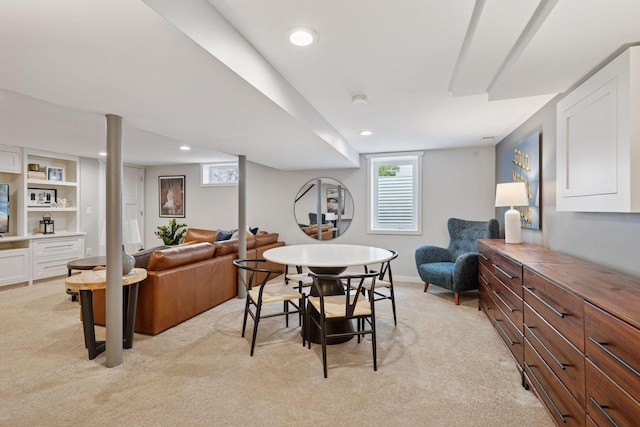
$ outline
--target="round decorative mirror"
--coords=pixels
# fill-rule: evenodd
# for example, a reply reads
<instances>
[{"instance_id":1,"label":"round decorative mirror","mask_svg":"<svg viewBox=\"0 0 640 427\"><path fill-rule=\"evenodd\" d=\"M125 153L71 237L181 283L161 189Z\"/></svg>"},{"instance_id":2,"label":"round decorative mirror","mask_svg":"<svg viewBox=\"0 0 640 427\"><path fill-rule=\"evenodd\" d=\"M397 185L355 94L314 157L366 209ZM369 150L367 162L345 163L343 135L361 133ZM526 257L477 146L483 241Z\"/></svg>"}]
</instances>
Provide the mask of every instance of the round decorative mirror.
<instances>
[{"instance_id":1,"label":"round decorative mirror","mask_svg":"<svg viewBox=\"0 0 640 427\"><path fill-rule=\"evenodd\" d=\"M304 233L312 238L320 240L328 240L338 237L344 233L350 225L353 214L353 200L347 188L337 180L325 177L313 179L305 184L297 194L294 205L295 217L299 227Z\"/></svg>"}]
</instances>

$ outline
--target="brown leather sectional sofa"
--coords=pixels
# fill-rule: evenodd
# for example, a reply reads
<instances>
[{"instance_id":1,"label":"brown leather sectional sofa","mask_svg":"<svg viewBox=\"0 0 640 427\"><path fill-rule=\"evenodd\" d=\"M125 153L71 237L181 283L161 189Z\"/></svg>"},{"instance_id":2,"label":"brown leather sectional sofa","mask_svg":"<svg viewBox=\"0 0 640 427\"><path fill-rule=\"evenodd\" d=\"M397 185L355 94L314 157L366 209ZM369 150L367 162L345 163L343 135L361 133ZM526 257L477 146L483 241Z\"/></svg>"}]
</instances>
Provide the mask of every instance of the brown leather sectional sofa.
<instances>
[{"instance_id":1,"label":"brown leather sectional sofa","mask_svg":"<svg viewBox=\"0 0 640 427\"><path fill-rule=\"evenodd\" d=\"M238 257L238 240L215 242L216 230L194 229L189 228L185 237L186 244L152 252L146 266L148 276L139 286L138 300L135 327L136 332L155 335L236 296L238 284L236 269L231 262ZM247 258L262 258L262 254L268 249L286 245L279 241L277 233L260 232L254 236L247 236ZM93 294L94 317L97 324L104 324L106 315L105 310L105 290L95 290ZM265 268L283 269L284 266L268 262Z\"/></svg>"}]
</instances>

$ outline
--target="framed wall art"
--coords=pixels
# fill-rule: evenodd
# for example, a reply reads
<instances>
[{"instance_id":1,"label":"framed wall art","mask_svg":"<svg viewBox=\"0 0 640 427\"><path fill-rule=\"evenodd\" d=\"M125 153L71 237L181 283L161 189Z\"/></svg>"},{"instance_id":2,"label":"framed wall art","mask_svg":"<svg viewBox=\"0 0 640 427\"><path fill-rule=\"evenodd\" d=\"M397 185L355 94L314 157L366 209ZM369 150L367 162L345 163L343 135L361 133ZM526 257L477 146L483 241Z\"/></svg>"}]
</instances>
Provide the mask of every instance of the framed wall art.
<instances>
[{"instance_id":1,"label":"framed wall art","mask_svg":"<svg viewBox=\"0 0 640 427\"><path fill-rule=\"evenodd\" d=\"M177 176L159 176L159 216L162 218L185 218L185 175L179 175Z\"/></svg>"},{"instance_id":2,"label":"framed wall art","mask_svg":"<svg viewBox=\"0 0 640 427\"><path fill-rule=\"evenodd\" d=\"M541 137L541 132L535 132L524 139L512 149L505 152L501 160L500 182L524 182L527 188L529 204L527 206L513 207L520 212L520 218L521 228L533 229L537 230L541 229L540 201L541 179L540 155Z\"/></svg>"},{"instance_id":3,"label":"framed wall art","mask_svg":"<svg viewBox=\"0 0 640 427\"><path fill-rule=\"evenodd\" d=\"M57 198L57 190L50 188L28 188L27 197L27 207L49 207L56 206Z\"/></svg>"}]
</instances>

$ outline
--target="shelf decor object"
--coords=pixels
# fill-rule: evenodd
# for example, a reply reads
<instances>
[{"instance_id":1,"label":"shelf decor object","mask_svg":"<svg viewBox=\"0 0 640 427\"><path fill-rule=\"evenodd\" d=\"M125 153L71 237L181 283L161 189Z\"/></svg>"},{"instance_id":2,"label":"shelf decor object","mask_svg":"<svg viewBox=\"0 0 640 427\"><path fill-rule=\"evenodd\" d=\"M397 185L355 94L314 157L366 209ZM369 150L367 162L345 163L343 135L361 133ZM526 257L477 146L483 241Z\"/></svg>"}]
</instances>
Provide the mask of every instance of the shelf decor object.
<instances>
[{"instance_id":1,"label":"shelf decor object","mask_svg":"<svg viewBox=\"0 0 640 427\"><path fill-rule=\"evenodd\" d=\"M504 219L505 235L505 243L518 244L522 243L521 234L521 229L520 212L514 209L514 206L524 206L528 204L528 198L526 186L524 182L512 182L508 183L501 183L497 184L495 204L496 207L511 207L506 211Z\"/></svg>"},{"instance_id":2,"label":"shelf decor object","mask_svg":"<svg viewBox=\"0 0 640 427\"><path fill-rule=\"evenodd\" d=\"M54 220L51 219L51 215L47 213L45 213L44 215L43 213L43 218L40 222L40 230L42 234L54 234L55 230L54 229Z\"/></svg>"},{"instance_id":3,"label":"shelf decor object","mask_svg":"<svg viewBox=\"0 0 640 427\"><path fill-rule=\"evenodd\" d=\"M122 234L123 256L123 260L122 264L123 268L123 275L127 275L133 268L135 263L134 257L126 252L125 245L141 244L141 236L140 236L138 223L136 219L126 219L122 221Z\"/></svg>"}]
</instances>

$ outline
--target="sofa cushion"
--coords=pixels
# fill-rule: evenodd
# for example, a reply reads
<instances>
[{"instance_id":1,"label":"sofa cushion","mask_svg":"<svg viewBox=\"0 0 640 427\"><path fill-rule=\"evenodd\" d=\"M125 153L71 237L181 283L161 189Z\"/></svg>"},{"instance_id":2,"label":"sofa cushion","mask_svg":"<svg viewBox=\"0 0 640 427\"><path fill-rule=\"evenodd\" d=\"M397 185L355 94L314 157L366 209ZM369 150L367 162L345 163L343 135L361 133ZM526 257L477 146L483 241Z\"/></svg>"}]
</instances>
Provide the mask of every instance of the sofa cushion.
<instances>
[{"instance_id":1,"label":"sofa cushion","mask_svg":"<svg viewBox=\"0 0 640 427\"><path fill-rule=\"evenodd\" d=\"M154 251L166 249L172 247L167 245L158 246L153 248L142 250L130 255L134 256L135 263L134 268L145 268L146 270L150 258Z\"/></svg>"},{"instance_id":2,"label":"sofa cushion","mask_svg":"<svg viewBox=\"0 0 640 427\"><path fill-rule=\"evenodd\" d=\"M217 230L213 230L192 228L188 228L185 237L184 241L187 242L195 241L198 242L206 242L213 243L217 234Z\"/></svg>"},{"instance_id":3,"label":"sofa cushion","mask_svg":"<svg viewBox=\"0 0 640 427\"><path fill-rule=\"evenodd\" d=\"M274 243L278 240L279 234L280 233L262 233L258 234L254 237L256 241L256 247L258 247Z\"/></svg>"},{"instance_id":4,"label":"sofa cushion","mask_svg":"<svg viewBox=\"0 0 640 427\"><path fill-rule=\"evenodd\" d=\"M217 247L212 244L207 242L202 242L184 246L177 246L162 250L153 252L150 258L147 266L147 270L159 271L212 258Z\"/></svg>"}]
</instances>

